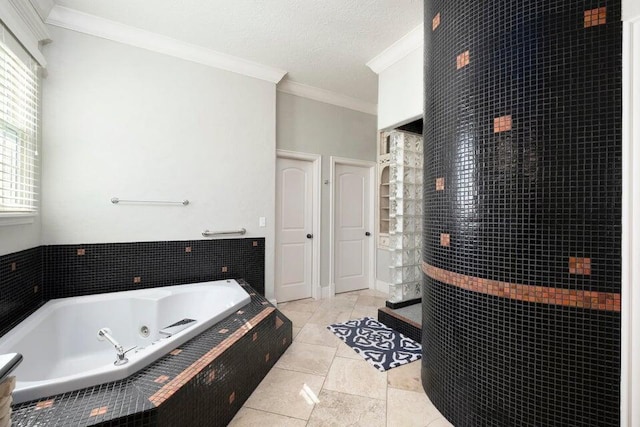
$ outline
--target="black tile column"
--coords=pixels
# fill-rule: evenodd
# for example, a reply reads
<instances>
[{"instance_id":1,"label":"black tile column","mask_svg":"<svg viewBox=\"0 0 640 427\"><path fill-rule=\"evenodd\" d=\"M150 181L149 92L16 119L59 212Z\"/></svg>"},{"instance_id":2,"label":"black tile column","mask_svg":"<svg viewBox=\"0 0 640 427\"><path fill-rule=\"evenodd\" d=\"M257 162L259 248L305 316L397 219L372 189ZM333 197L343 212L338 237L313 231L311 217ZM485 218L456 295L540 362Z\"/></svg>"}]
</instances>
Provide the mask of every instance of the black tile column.
<instances>
[{"instance_id":1,"label":"black tile column","mask_svg":"<svg viewBox=\"0 0 640 427\"><path fill-rule=\"evenodd\" d=\"M621 215L622 29L619 0L503 0L492 2L476 0L426 0L425 5L425 68L423 281L423 387L436 406L455 426L619 426L621 266Z\"/></svg>"}]
</instances>

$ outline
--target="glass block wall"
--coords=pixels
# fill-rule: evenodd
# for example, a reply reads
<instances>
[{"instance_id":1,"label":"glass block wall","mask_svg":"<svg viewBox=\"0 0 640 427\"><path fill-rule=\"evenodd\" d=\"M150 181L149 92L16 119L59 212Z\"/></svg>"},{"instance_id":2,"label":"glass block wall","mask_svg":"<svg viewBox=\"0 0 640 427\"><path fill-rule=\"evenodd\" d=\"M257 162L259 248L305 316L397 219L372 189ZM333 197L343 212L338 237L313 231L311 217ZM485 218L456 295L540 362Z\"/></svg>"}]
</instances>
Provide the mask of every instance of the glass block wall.
<instances>
[{"instance_id":1,"label":"glass block wall","mask_svg":"<svg viewBox=\"0 0 640 427\"><path fill-rule=\"evenodd\" d=\"M390 224L389 232L391 257L390 274L390 302L399 302L422 297L420 268L422 240L422 215L423 145L421 136L397 131L392 131L390 137Z\"/></svg>"}]
</instances>

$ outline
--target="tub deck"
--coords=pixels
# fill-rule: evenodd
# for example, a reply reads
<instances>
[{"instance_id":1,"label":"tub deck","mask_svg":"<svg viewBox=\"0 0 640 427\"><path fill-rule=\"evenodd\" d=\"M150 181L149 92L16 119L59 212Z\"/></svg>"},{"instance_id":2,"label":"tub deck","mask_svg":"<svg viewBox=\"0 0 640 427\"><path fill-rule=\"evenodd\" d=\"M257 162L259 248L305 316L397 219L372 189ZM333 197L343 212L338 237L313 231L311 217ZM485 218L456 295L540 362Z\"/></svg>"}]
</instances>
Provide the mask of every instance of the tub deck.
<instances>
[{"instance_id":1,"label":"tub deck","mask_svg":"<svg viewBox=\"0 0 640 427\"><path fill-rule=\"evenodd\" d=\"M56 426L123 425L210 426L213 419L217 425L226 425L290 344L292 339L292 323L244 281L238 278L238 282L251 295L251 302L236 312L149 366L125 379L13 406L13 426L32 426L39 425Z\"/></svg>"}]
</instances>

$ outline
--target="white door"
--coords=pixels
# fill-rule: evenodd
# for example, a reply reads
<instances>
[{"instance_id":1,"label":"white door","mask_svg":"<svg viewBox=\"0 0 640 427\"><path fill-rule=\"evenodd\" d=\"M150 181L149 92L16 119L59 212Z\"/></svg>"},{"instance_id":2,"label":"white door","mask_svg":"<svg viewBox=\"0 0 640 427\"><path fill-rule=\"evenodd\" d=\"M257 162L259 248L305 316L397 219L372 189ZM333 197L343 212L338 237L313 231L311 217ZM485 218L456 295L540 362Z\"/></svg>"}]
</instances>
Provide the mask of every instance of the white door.
<instances>
[{"instance_id":1,"label":"white door","mask_svg":"<svg viewBox=\"0 0 640 427\"><path fill-rule=\"evenodd\" d=\"M277 158L276 217L275 289L277 302L282 302L312 297L313 203L313 165L311 161Z\"/></svg>"},{"instance_id":2,"label":"white door","mask_svg":"<svg viewBox=\"0 0 640 427\"><path fill-rule=\"evenodd\" d=\"M334 233L334 276L336 293L369 288L369 273L371 232L370 203L372 197L370 187L370 168L350 165L336 164L335 169L334 222L335 226Z\"/></svg>"}]
</instances>

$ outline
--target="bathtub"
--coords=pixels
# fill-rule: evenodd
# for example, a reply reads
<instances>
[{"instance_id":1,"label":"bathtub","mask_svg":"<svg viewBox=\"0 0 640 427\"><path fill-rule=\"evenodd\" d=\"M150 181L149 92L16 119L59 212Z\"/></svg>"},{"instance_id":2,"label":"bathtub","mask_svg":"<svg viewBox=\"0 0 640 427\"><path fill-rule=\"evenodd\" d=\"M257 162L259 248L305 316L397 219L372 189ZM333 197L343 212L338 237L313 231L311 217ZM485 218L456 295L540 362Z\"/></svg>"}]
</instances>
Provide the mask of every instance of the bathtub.
<instances>
[{"instance_id":1,"label":"bathtub","mask_svg":"<svg viewBox=\"0 0 640 427\"><path fill-rule=\"evenodd\" d=\"M17 382L13 397L16 404L125 378L153 362L250 302L250 295L233 279L192 284L51 300L0 339L0 353L20 352L24 359L14 372ZM116 366L116 348L97 333L101 328L108 328L112 337L126 350L135 347L125 355L129 362Z\"/></svg>"}]
</instances>

